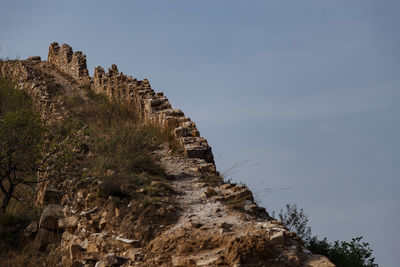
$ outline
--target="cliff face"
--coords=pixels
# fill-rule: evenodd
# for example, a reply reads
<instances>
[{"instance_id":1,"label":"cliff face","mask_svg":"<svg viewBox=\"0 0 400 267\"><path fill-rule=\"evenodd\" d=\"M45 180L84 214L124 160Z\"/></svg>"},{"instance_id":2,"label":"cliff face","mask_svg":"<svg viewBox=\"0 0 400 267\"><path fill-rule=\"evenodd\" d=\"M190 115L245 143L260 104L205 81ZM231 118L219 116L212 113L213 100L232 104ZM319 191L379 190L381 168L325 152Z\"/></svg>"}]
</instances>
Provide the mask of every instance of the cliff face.
<instances>
[{"instance_id":1,"label":"cliff face","mask_svg":"<svg viewBox=\"0 0 400 267\"><path fill-rule=\"evenodd\" d=\"M167 144L162 144L152 152L151 157L162 166L166 175L166 180L152 180L143 188L133 185L137 198L127 198L123 195L112 195L105 199L98 196L99 188L104 187L104 181L95 177L78 177L73 175L62 183L52 184L51 180L38 188L38 204L44 208L39 222L26 230L34 237L40 249L60 258L59 266L334 266L326 258L312 254L305 249L299 237L279 222L270 217L264 209L255 204L253 196L247 187L223 182L216 171L212 153L206 139L202 138L194 123L180 109L173 109L164 94L154 92L147 79L141 81L120 73L114 64L106 73L102 67L96 67L93 78L89 76L86 64L86 56L79 52L74 52L70 46L51 43L47 61L42 61L37 56L23 61L8 61L0 63L0 76L15 78L20 88L24 90L34 99L46 120L64 120L73 113L60 95L82 96L85 101L81 105L88 105L87 94L93 92L106 95L110 100L120 103L132 110L137 120L146 125L152 125L170 133L183 149L181 154L172 153ZM110 170L106 173L111 180L118 179L118 171ZM93 160L97 155L85 154L85 160ZM159 195L150 199L156 188ZM142 202L144 196L150 203Z\"/></svg>"}]
</instances>

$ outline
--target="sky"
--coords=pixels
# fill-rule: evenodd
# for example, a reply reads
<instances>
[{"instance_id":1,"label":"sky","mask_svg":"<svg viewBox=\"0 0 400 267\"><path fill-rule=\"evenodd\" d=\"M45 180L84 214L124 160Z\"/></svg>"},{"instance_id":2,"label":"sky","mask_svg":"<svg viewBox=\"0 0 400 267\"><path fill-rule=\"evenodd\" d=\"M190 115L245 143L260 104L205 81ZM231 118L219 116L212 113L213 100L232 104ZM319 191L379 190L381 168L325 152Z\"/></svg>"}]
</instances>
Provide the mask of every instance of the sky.
<instances>
[{"instance_id":1,"label":"sky","mask_svg":"<svg viewBox=\"0 0 400 267\"><path fill-rule=\"evenodd\" d=\"M98 64L106 68L116 63L120 71L139 79L148 78L153 88L166 94L174 108L180 108L196 123L202 135L207 138L213 149L218 169L230 180L245 183L253 192L258 203L270 211L278 211L288 203L295 203L308 214L313 233L331 240L347 240L360 235L369 243L380 266L398 266L400 211L400 141L400 30L400 1L353 0L266 0L237 1L233 0L105 1L100 0L70 1L30 1L0 0L0 58L25 58L36 54L47 60L48 47L51 42L68 43L76 51L83 51L87 56L90 75Z\"/></svg>"}]
</instances>

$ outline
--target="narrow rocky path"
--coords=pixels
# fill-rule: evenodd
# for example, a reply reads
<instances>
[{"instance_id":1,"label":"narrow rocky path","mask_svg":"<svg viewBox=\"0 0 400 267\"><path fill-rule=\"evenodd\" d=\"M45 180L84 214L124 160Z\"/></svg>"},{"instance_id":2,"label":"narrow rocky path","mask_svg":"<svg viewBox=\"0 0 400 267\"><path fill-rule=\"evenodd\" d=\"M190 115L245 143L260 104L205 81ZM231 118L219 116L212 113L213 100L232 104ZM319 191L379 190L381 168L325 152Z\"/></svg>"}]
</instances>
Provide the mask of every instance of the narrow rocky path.
<instances>
[{"instance_id":1,"label":"narrow rocky path","mask_svg":"<svg viewBox=\"0 0 400 267\"><path fill-rule=\"evenodd\" d=\"M228 184L211 188L202 182L202 176L198 168L199 164L198 160L179 157L168 154L167 149L155 152L166 172L171 178L171 185L179 194L176 201L180 209L178 222L162 233L154 242L169 243L168 251L174 251L171 255L171 262L163 266L216 266L220 264L227 267L226 262L230 262L230 266L332 266L325 258L313 255L305 249L300 240L281 223L267 216L263 218L242 212L232 210L226 206L226 200L250 191L246 187ZM252 207L256 206L253 200L244 200L245 207ZM250 249L252 253L247 253Z\"/></svg>"},{"instance_id":2,"label":"narrow rocky path","mask_svg":"<svg viewBox=\"0 0 400 267\"><path fill-rule=\"evenodd\" d=\"M226 207L222 202L218 201L213 198L208 196L207 191L208 187L201 181L201 174L197 169L196 160L172 156L162 156L161 162L167 174L175 179L171 183L172 187L179 193L178 199L178 203L181 210L179 221L170 229L166 232L169 234L180 228L191 227L206 229L211 232L217 232L221 231L220 225L224 223L233 225L232 227L246 222L243 217L228 211ZM160 154L166 154L164 149Z\"/></svg>"}]
</instances>

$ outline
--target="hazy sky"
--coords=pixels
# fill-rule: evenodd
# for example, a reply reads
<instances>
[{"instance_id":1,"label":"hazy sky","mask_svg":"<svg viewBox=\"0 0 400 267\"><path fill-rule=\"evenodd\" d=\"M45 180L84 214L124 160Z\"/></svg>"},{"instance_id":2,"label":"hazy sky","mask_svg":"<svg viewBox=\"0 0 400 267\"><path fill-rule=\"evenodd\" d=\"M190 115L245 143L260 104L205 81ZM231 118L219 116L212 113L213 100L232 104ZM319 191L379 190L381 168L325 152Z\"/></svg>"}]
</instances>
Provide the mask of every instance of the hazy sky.
<instances>
[{"instance_id":1,"label":"hazy sky","mask_svg":"<svg viewBox=\"0 0 400 267\"><path fill-rule=\"evenodd\" d=\"M228 178L246 183L253 191L259 202L269 210L278 210L288 203L297 203L309 215L313 233L331 240L349 240L353 237L363 235L373 248L377 262L382 266L398 266L400 211L400 154L400 104L400 2L382 0L338 1L318 0L232 1L215 0L149 1L33 1L0 0L0 57L25 58L30 55L39 55L46 60L48 45L53 41L70 44L75 51L82 50L87 56L90 74L97 64L107 68L113 63L117 64L120 71L138 78L148 78L154 89L165 93L174 107L182 109L193 120L212 146L219 170L223 171L239 163Z\"/></svg>"}]
</instances>

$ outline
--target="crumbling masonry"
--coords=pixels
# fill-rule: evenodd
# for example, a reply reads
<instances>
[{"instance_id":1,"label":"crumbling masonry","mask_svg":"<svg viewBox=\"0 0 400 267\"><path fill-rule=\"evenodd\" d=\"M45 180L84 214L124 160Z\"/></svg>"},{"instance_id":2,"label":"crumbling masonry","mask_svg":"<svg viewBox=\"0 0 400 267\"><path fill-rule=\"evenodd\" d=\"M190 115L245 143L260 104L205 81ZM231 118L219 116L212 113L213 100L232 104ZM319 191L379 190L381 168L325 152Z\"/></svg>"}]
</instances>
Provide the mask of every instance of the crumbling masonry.
<instances>
[{"instance_id":1,"label":"crumbling masonry","mask_svg":"<svg viewBox=\"0 0 400 267\"><path fill-rule=\"evenodd\" d=\"M93 78L90 77L87 69L86 56L81 52L73 52L72 48L68 45L64 44L60 47L58 43L52 43L49 48L48 61L61 71L70 75L79 83L89 85L97 93L101 93L106 94L109 98L120 102L134 109L144 123L149 123L170 129L184 149L185 156L189 158L195 158L204 160L215 172L213 155L206 139L201 137L196 125L178 109L172 109L171 105L162 92L156 93L151 87L148 79L140 80L127 76L119 72L116 65L113 65L109 68L107 74L101 66L95 68Z\"/></svg>"}]
</instances>

